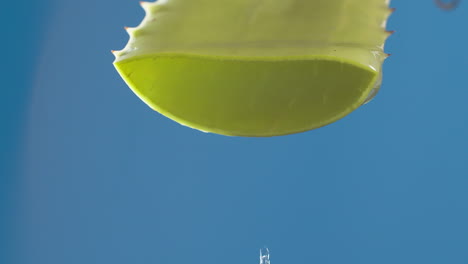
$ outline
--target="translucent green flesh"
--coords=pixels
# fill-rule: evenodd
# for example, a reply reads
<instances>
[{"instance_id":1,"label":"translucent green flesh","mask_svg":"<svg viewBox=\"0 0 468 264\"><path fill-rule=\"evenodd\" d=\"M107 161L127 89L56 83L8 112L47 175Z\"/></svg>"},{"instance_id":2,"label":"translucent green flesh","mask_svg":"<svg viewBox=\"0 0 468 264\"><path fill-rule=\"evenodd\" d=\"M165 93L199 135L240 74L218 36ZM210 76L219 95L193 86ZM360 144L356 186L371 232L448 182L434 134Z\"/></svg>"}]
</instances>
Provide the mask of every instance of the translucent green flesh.
<instances>
[{"instance_id":1,"label":"translucent green flesh","mask_svg":"<svg viewBox=\"0 0 468 264\"><path fill-rule=\"evenodd\" d=\"M377 80L378 72L346 61L320 56L290 59L284 58L224 58L204 56L159 55L123 60L114 64L127 83L140 98L158 112L184 125L204 131L233 136L276 136L306 131L326 125L343 117L363 104Z\"/></svg>"}]
</instances>

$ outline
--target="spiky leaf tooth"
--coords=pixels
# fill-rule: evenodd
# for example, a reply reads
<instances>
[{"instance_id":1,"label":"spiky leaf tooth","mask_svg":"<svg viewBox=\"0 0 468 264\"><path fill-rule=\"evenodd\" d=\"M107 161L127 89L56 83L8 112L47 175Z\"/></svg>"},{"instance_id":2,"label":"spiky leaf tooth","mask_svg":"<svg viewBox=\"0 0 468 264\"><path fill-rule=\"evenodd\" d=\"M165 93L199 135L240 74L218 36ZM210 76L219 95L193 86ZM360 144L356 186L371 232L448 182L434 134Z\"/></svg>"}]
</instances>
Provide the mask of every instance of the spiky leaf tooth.
<instances>
[{"instance_id":1,"label":"spiky leaf tooth","mask_svg":"<svg viewBox=\"0 0 468 264\"><path fill-rule=\"evenodd\" d=\"M324 126L345 116L370 99L376 93L381 81L382 64L387 55L383 51L384 43L390 32L385 31L385 23L392 10L388 8L388 0L260 0L167 0L154 3L141 3L147 14L141 25L131 31L129 43L122 51L116 53L115 67L126 82L139 97L152 108L180 123L200 130L227 135L246 136L274 136L300 132Z\"/></svg>"}]
</instances>

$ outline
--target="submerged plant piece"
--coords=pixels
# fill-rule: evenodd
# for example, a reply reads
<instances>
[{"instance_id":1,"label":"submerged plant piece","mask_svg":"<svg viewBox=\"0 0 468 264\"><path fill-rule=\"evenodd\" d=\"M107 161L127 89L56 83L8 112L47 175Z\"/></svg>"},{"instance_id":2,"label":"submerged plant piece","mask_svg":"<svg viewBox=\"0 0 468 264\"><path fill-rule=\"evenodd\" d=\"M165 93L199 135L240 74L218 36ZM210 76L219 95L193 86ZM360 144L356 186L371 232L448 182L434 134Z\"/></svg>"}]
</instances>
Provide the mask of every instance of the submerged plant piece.
<instances>
[{"instance_id":1,"label":"submerged plant piece","mask_svg":"<svg viewBox=\"0 0 468 264\"><path fill-rule=\"evenodd\" d=\"M149 106L164 115L184 125L204 131L233 136L274 136L302 132L329 124L345 116L372 98L379 91L382 75L382 62L389 56L383 52L385 39L393 33L385 30L386 20L393 10L388 7L388 0L260 0L165 0L152 3L142 2L147 15L139 27L128 29L131 38L124 50L115 52L115 67L132 90Z\"/></svg>"}]
</instances>

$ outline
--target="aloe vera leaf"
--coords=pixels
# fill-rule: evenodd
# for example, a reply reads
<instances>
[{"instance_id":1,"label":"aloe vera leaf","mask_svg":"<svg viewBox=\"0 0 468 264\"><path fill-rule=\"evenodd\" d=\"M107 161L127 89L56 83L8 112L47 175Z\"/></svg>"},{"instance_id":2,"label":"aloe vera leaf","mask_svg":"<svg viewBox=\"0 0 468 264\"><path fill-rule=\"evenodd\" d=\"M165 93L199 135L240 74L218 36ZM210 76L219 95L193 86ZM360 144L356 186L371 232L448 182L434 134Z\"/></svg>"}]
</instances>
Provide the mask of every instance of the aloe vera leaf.
<instances>
[{"instance_id":1,"label":"aloe vera leaf","mask_svg":"<svg viewBox=\"0 0 468 264\"><path fill-rule=\"evenodd\" d=\"M385 30L385 23L391 11L386 0L235 0L168 0L142 4L147 13L139 27L128 29L131 39L123 50L116 52L115 67L132 90L149 106L164 115L184 125L204 131L233 136L274 136L302 132L329 124L345 116L360 106L376 93L381 80L382 63L387 56L383 51L385 39L391 34Z\"/></svg>"}]
</instances>

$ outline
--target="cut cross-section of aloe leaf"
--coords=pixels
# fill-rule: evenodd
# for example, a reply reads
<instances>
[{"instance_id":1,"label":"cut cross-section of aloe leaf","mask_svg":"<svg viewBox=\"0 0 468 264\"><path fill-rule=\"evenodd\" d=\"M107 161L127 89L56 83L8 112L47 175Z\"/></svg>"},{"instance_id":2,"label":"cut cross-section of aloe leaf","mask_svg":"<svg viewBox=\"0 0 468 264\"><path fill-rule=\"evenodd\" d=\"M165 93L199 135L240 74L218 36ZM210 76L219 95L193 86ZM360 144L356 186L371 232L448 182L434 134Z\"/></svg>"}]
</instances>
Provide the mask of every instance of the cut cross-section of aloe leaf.
<instances>
[{"instance_id":1,"label":"cut cross-section of aloe leaf","mask_svg":"<svg viewBox=\"0 0 468 264\"><path fill-rule=\"evenodd\" d=\"M374 96L380 85L382 73L382 64L387 55L383 51L384 42L391 33L385 30L385 22L391 12L385 0L223 0L168 0L142 4L147 14L141 25L129 30L130 40L124 50L115 52L116 58L114 65L125 81L142 100L158 112L184 125L201 130L225 135L246 136L274 136L306 131L332 123L353 111Z\"/></svg>"}]
</instances>

